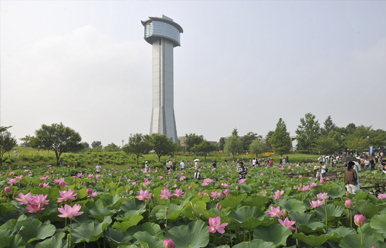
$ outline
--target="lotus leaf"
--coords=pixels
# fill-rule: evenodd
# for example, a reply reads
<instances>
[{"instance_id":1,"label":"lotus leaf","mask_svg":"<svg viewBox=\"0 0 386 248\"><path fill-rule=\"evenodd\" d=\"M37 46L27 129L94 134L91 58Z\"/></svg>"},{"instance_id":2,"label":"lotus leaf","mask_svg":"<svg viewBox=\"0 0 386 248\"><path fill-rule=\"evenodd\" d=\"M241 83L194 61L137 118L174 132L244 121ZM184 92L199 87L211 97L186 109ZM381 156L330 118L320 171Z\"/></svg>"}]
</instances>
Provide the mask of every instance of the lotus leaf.
<instances>
[{"instance_id":1,"label":"lotus leaf","mask_svg":"<svg viewBox=\"0 0 386 248\"><path fill-rule=\"evenodd\" d=\"M291 219L292 220L296 221L296 225L299 226L299 231L306 233L320 232L324 231L324 229L325 225L322 223L315 220L312 214L295 212L289 212L289 214L288 214Z\"/></svg>"},{"instance_id":2,"label":"lotus leaf","mask_svg":"<svg viewBox=\"0 0 386 248\"><path fill-rule=\"evenodd\" d=\"M191 221L188 225L182 225L174 227L166 232L165 238L171 238L175 244L179 248L195 248L206 247L209 242L209 227L201 220Z\"/></svg>"},{"instance_id":3,"label":"lotus leaf","mask_svg":"<svg viewBox=\"0 0 386 248\"><path fill-rule=\"evenodd\" d=\"M232 247L235 248L269 248L275 248L275 245L271 242L267 242L259 239L255 239L250 242L243 242L238 244Z\"/></svg>"},{"instance_id":4,"label":"lotus leaf","mask_svg":"<svg viewBox=\"0 0 386 248\"><path fill-rule=\"evenodd\" d=\"M294 233L292 236L292 238L297 239L312 247L316 247L320 246L326 242L328 240L332 238L332 236L323 234L318 236L310 235L307 236L303 233Z\"/></svg>"},{"instance_id":5,"label":"lotus leaf","mask_svg":"<svg viewBox=\"0 0 386 248\"><path fill-rule=\"evenodd\" d=\"M50 224L46 224L42 223L38 220L34 219L28 219L20 221L20 223L22 227L20 233L25 243L29 243L33 241L38 240L44 239L53 235L54 235L56 229L54 225Z\"/></svg>"},{"instance_id":6,"label":"lotus leaf","mask_svg":"<svg viewBox=\"0 0 386 248\"><path fill-rule=\"evenodd\" d=\"M253 235L254 239L260 239L265 241L274 243L276 247L281 246L279 245L285 246L286 244L287 238L292 234L291 230L287 227L285 227L278 223L276 223L267 227L259 226L258 227L254 229Z\"/></svg>"}]
</instances>

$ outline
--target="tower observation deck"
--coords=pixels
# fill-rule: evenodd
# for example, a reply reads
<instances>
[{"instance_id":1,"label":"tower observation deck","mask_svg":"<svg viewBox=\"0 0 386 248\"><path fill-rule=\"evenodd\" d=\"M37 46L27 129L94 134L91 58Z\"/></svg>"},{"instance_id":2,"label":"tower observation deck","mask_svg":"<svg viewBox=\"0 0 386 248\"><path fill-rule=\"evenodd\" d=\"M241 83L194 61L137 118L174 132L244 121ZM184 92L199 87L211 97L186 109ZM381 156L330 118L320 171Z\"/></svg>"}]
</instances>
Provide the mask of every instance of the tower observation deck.
<instances>
[{"instance_id":1,"label":"tower observation deck","mask_svg":"<svg viewBox=\"0 0 386 248\"><path fill-rule=\"evenodd\" d=\"M174 108L174 91L173 68L173 48L180 45L180 35L183 31L182 27L170 18L164 15L157 17L149 17L149 19L145 21L141 21L144 28L144 38L148 43L152 45L152 110L150 130L150 134L155 133L164 134L168 137L172 137L174 143L177 141L177 135Z\"/></svg>"}]
</instances>

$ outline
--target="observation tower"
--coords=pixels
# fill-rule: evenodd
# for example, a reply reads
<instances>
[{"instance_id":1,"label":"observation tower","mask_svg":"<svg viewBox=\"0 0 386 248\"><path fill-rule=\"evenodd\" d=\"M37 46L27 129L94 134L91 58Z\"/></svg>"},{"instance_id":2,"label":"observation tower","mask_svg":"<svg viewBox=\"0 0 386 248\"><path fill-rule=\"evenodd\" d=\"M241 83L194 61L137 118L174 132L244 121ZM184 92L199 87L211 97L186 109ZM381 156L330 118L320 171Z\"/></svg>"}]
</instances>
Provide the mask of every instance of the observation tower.
<instances>
[{"instance_id":1,"label":"observation tower","mask_svg":"<svg viewBox=\"0 0 386 248\"><path fill-rule=\"evenodd\" d=\"M145 21L141 21L144 28L144 38L148 43L152 45L152 110L150 130L150 134L155 133L164 134L168 137L172 137L173 142L177 142L177 135L174 108L174 91L173 68L173 48L180 45L180 35L183 31L182 27L170 18L164 15L157 17L149 17L149 19Z\"/></svg>"}]
</instances>

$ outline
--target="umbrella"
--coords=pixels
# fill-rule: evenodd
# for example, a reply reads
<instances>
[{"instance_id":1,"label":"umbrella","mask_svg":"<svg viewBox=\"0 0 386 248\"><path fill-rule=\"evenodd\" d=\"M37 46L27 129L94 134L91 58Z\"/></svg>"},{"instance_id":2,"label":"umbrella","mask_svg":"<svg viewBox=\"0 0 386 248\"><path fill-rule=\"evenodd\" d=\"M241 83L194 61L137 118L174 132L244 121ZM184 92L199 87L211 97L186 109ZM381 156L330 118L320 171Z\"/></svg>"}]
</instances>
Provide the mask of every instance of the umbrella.
<instances>
[{"instance_id":1,"label":"umbrella","mask_svg":"<svg viewBox=\"0 0 386 248\"><path fill-rule=\"evenodd\" d=\"M361 161L360 160L354 157L348 156L350 157L346 157L341 160L341 162L346 162L355 161L353 162L357 161Z\"/></svg>"},{"instance_id":2,"label":"umbrella","mask_svg":"<svg viewBox=\"0 0 386 248\"><path fill-rule=\"evenodd\" d=\"M195 159L194 162L198 162L199 160L200 159Z\"/></svg>"}]
</instances>

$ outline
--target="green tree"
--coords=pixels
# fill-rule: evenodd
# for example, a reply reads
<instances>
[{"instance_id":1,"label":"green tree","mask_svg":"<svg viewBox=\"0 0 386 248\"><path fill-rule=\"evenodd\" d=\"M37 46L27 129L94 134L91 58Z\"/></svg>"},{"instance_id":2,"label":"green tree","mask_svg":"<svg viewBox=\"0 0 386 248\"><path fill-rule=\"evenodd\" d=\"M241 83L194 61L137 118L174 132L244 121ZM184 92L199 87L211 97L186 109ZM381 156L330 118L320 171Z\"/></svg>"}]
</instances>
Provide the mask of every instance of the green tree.
<instances>
[{"instance_id":1,"label":"green tree","mask_svg":"<svg viewBox=\"0 0 386 248\"><path fill-rule=\"evenodd\" d=\"M229 153L232 153L233 159L236 153L241 153L243 150L243 144L240 137L236 136L237 135L232 135L226 139L226 144L225 142L224 150Z\"/></svg>"},{"instance_id":2,"label":"green tree","mask_svg":"<svg viewBox=\"0 0 386 248\"><path fill-rule=\"evenodd\" d=\"M91 144L92 148L95 148L102 147L102 145L101 141L93 141Z\"/></svg>"},{"instance_id":3,"label":"green tree","mask_svg":"<svg viewBox=\"0 0 386 248\"><path fill-rule=\"evenodd\" d=\"M90 147L89 143L85 142L82 142L83 149L86 150L90 148Z\"/></svg>"},{"instance_id":4,"label":"green tree","mask_svg":"<svg viewBox=\"0 0 386 248\"><path fill-rule=\"evenodd\" d=\"M203 142L198 145L196 145L191 149L196 153L203 153L203 154L205 158L205 163L206 161L207 154L215 149L214 145L205 140Z\"/></svg>"},{"instance_id":5,"label":"green tree","mask_svg":"<svg viewBox=\"0 0 386 248\"><path fill-rule=\"evenodd\" d=\"M31 147L38 148L45 150L53 150L55 153L58 166L59 164L59 160L62 154L66 152L77 152L82 150L83 146L81 142L81 136L76 132L72 129L63 125L62 123L58 124L55 123L50 126L43 124L41 128L35 131L35 136L31 137L30 141Z\"/></svg>"},{"instance_id":6,"label":"green tree","mask_svg":"<svg viewBox=\"0 0 386 248\"><path fill-rule=\"evenodd\" d=\"M145 136L139 133L135 133L131 138L130 136L128 144L124 145L122 149L124 152L129 153L135 154L136 156L137 165L139 165L139 158L142 154L146 154L150 152L153 148L153 144L150 142L150 138L146 134Z\"/></svg>"},{"instance_id":7,"label":"green tree","mask_svg":"<svg viewBox=\"0 0 386 248\"><path fill-rule=\"evenodd\" d=\"M169 139L166 135L155 133L152 134L152 135L147 138L153 145L153 149L154 151L157 155L160 163L160 160L161 156L166 155L173 153L176 149L176 147L174 143L173 142L171 136Z\"/></svg>"},{"instance_id":8,"label":"green tree","mask_svg":"<svg viewBox=\"0 0 386 248\"><path fill-rule=\"evenodd\" d=\"M0 127L0 166L2 166L3 156L5 153L11 151L17 144L17 142L15 138L11 136L11 134L7 129L11 127Z\"/></svg>"},{"instance_id":9,"label":"green tree","mask_svg":"<svg viewBox=\"0 0 386 248\"><path fill-rule=\"evenodd\" d=\"M320 136L320 138L318 139L316 148L320 151L325 154L331 154L341 149L342 147L342 138L339 132L334 130L330 130L330 132L326 135Z\"/></svg>"},{"instance_id":10,"label":"green tree","mask_svg":"<svg viewBox=\"0 0 386 248\"><path fill-rule=\"evenodd\" d=\"M331 130L335 130L336 129L336 125L333 122L331 116L328 116L324 123L324 127L320 130L322 135L328 135Z\"/></svg>"},{"instance_id":11,"label":"green tree","mask_svg":"<svg viewBox=\"0 0 386 248\"><path fill-rule=\"evenodd\" d=\"M114 152L119 151L119 148L116 144L112 143L104 147L104 151L107 152Z\"/></svg>"},{"instance_id":12,"label":"green tree","mask_svg":"<svg viewBox=\"0 0 386 248\"><path fill-rule=\"evenodd\" d=\"M243 143L243 150L249 150L249 147L252 142L257 139L261 139L262 137L263 136L256 134L258 133L248 132L247 134L242 137L241 138L241 139Z\"/></svg>"},{"instance_id":13,"label":"green tree","mask_svg":"<svg viewBox=\"0 0 386 248\"><path fill-rule=\"evenodd\" d=\"M237 128L234 128L232 132L232 136L237 136L238 138L238 132Z\"/></svg>"},{"instance_id":14,"label":"green tree","mask_svg":"<svg viewBox=\"0 0 386 248\"><path fill-rule=\"evenodd\" d=\"M266 144L269 150L273 148L271 144L271 139L274 132L275 131L269 131L266 136L265 141Z\"/></svg>"},{"instance_id":15,"label":"green tree","mask_svg":"<svg viewBox=\"0 0 386 248\"><path fill-rule=\"evenodd\" d=\"M250 144L249 149L249 151L252 153L256 154L256 157L258 157L258 154L263 153L269 150L268 149L268 148L264 142L258 139L256 139Z\"/></svg>"},{"instance_id":16,"label":"green tree","mask_svg":"<svg viewBox=\"0 0 386 248\"><path fill-rule=\"evenodd\" d=\"M201 135L196 135L195 133L191 133L191 134L188 135L187 133L185 136L185 142L186 150L190 152L192 147L193 149L194 145L198 145L202 143L204 141L204 137Z\"/></svg>"},{"instance_id":17,"label":"green tree","mask_svg":"<svg viewBox=\"0 0 386 248\"><path fill-rule=\"evenodd\" d=\"M297 135L296 138L298 142L298 148L306 150L309 154L316 146L316 144L320 134L320 126L314 115L310 113L306 113L304 118L300 118L301 125L299 125L297 130L295 131Z\"/></svg>"},{"instance_id":18,"label":"green tree","mask_svg":"<svg viewBox=\"0 0 386 248\"><path fill-rule=\"evenodd\" d=\"M218 149L219 151L223 151L224 150L225 142L226 139L223 137L221 137L218 144Z\"/></svg>"},{"instance_id":19,"label":"green tree","mask_svg":"<svg viewBox=\"0 0 386 248\"><path fill-rule=\"evenodd\" d=\"M346 144L348 149L359 152L364 152L368 150L368 139L366 138L354 137L348 140L347 140Z\"/></svg>"},{"instance_id":20,"label":"green tree","mask_svg":"<svg viewBox=\"0 0 386 248\"><path fill-rule=\"evenodd\" d=\"M287 131L286 125L284 121L280 118L276 126L276 128L273 134L272 133L271 144L272 145L274 150L282 155L290 150L292 146L292 143L288 132Z\"/></svg>"},{"instance_id":21,"label":"green tree","mask_svg":"<svg viewBox=\"0 0 386 248\"><path fill-rule=\"evenodd\" d=\"M370 145L372 145L376 148L385 147L386 145L386 131L385 131L381 129L376 129L378 130L371 130L370 133Z\"/></svg>"},{"instance_id":22,"label":"green tree","mask_svg":"<svg viewBox=\"0 0 386 248\"><path fill-rule=\"evenodd\" d=\"M30 141L31 136L29 135L24 136L26 137L20 138L21 142L22 141L24 142L20 145L26 147L30 147L29 143Z\"/></svg>"}]
</instances>

